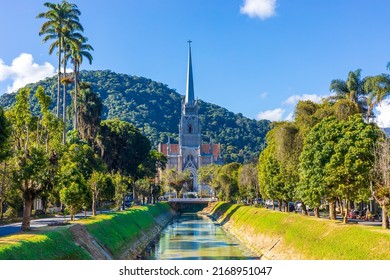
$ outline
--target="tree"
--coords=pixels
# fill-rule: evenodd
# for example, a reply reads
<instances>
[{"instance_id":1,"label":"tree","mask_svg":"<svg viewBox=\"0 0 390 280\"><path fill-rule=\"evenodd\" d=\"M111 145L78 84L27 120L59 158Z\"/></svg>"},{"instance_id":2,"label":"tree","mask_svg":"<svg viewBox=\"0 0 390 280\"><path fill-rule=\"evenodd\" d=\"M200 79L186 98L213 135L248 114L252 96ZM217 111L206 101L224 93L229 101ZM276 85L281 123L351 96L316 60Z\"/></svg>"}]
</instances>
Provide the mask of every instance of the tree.
<instances>
[{"instance_id":1,"label":"tree","mask_svg":"<svg viewBox=\"0 0 390 280\"><path fill-rule=\"evenodd\" d=\"M389 228L389 222L388 218L390 211L390 140L387 138L383 138L376 143L374 153L374 163L373 168L371 173L372 185L372 194L375 199L379 204L382 210L382 228Z\"/></svg>"},{"instance_id":2,"label":"tree","mask_svg":"<svg viewBox=\"0 0 390 280\"><path fill-rule=\"evenodd\" d=\"M11 134L11 127L9 122L6 117L2 108L0 106L0 163L9 156L10 152L9 137Z\"/></svg>"},{"instance_id":3,"label":"tree","mask_svg":"<svg viewBox=\"0 0 390 280\"><path fill-rule=\"evenodd\" d=\"M222 167L218 173L218 174L214 180L216 180L217 184L221 186L221 189L220 198L226 201L237 201L239 192L238 191L238 173L240 168L240 164L238 163L232 163L222 166Z\"/></svg>"},{"instance_id":4,"label":"tree","mask_svg":"<svg viewBox=\"0 0 390 280\"><path fill-rule=\"evenodd\" d=\"M39 35L46 35L43 39L43 43L53 39L55 41L50 45L49 50L49 54L52 54L55 48L57 48L58 61L57 90L57 118L60 119L60 96L61 74L61 63L62 61L61 56L63 51L64 43L64 38L68 32L75 30L83 31L83 28L79 21L80 12L75 4L71 4L64 0L59 4L47 2L43 5L48 8L48 11L44 12L38 14L37 18L43 18L48 20L40 27Z\"/></svg>"},{"instance_id":5,"label":"tree","mask_svg":"<svg viewBox=\"0 0 390 280\"><path fill-rule=\"evenodd\" d=\"M366 79L361 79L361 69L356 70L348 72L348 77L346 81L338 79L331 81L330 87L330 91L335 92L336 94L336 100L343 99L347 99L353 103L357 111L367 117L367 94L365 86Z\"/></svg>"},{"instance_id":6,"label":"tree","mask_svg":"<svg viewBox=\"0 0 390 280\"><path fill-rule=\"evenodd\" d=\"M145 179L140 179L136 181L135 180L134 186L137 193L138 194L142 197L142 203L145 204L145 198L148 198L148 201L151 201L152 193L152 188L151 183L149 180Z\"/></svg>"},{"instance_id":7,"label":"tree","mask_svg":"<svg viewBox=\"0 0 390 280\"><path fill-rule=\"evenodd\" d=\"M258 170L258 175L261 197L265 198L279 201L279 209L281 206L283 184L281 175L280 170L280 166L278 162L274 156L275 150L275 146L270 143L262 152L259 157ZM266 138L270 137L268 134ZM272 130L268 133L272 133Z\"/></svg>"},{"instance_id":8,"label":"tree","mask_svg":"<svg viewBox=\"0 0 390 280\"><path fill-rule=\"evenodd\" d=\"M115 119L113 120L107 120L102 122L100 132L97 138L97 143L100 154L109 171L117 172L134 177L136 176L137 168L148 156L150 149L150 141L144 136L130 123Z\"/></svg>"},{"instance_id":9,"label":"tree","mask_svg":"<svg viewBox=\"0 0 390 280\"><path fill-rule=\"evenodd\" d=\"M368 97L367 101L368 105L368 110L367 114L368 118L372 117L374 107L379 104L387 97L390 95L390 76L386 74L380 74L382 75L371 76L373 77L368 77L365 84L365 89L367 93L368 91Z\"/></svg>"},{"instance_id":10,"label":"tree","mask_svg":"<svg viewBox=\"0 0 390 280\"><path fill-rule=\"evenodd\" d=\"M82 209L84 205L88 204L89 196L89 191L83 175L79 172L77 164L74 162L68 162L60 168L60 178L61 176L60 185L61 188L59 192L61 202L65 204L66 208L70 212L71 221L73 221L76 213Z\"/></svg>"},{"instance_id":11,"label":"tree","mask_svg":"<svg viewBox=\"0 0 390 280\"><path fill-rule=\"evenodd\" d=\"M103 196L106 200L113 198L114 191L114 187L111 178L102 172L100 171L93 170L93 171L87 183L91 191L92 195L92 215L96 217L96 211L97 205Z\"/></svg>"},{"instance_id":12,"label":"tree","mask_svg":"<svg viewBox=\"0 0 390 280\"><path fill-rule=\"evenodd\" d=\"M13 174L16 187L20 190L23 200L24 205L22 226L22 230L29 230L30 226L30 219L33 201L37 197L47 189L53 187L53 182L58 163L58 153L55 140L59 138L58 131L54 123L52 128L47 130L50 135L47 138L48 143L44 145L41 144L43 138L38 136L43 130L37 117L32 116L29 105L30 89L24 88L17 93L15 106L11 110L7 112L7 117L10 121L12 127L11 140L13 153L12 164ZM41 107L46 106L41 103Z\"/></svg>"},{"instance_id":13,"label":"tree","mask_svg":"<svg viewBox=\"0 0 390 280\"><path fill-rule=\"evenodd\" d=\"M379 129L373 125L364 123L360 115L354 115L345 121L336 119L335 117L326 118L313 128L307 137L300 159L300 191L303 200L318 209L323 199L334 200L337 196L344 200L344 204L347 208L344 212L344 223L347 223L349 206L350 202L354 200L359 201L368 199L369 193L369 174L372 167L373 157L372 148L379 134Z\"/></svg>"},{"instance_id":14,"label":"tree","mask_svg":"<svg viewBox=\"0 0 390 280\"><path fill-rule=\"evenodd\" d=\"M203 166L198 169L198 181L203 185L207 185L211 187L216 195L217 195L220 190L220 186L216 180L214 180L217 176L219 172L222 167L222 165L212 164L208 164L210 165Z\"/></svg>"},{"instance_id":15,"label":"tree","mask_svg":"<svg viewBox=\"0 0 390 280\"><path fill-rule=\"evenodd\" d=\"M77 101L79 97L79 79L80 65L82 64L84 56L89 62L89 64L93 64L92 63L93 58L90 52L94 50L92 46L86 43L88 39L83 37L76 41L75 45L72 44L69 52L69 56L73 65L74 92L73 97L73 101L74 121L73 126L76 131L78 128L78 103ZM101 109L100 109L98 117L100 117L100 113Z\"/></svg>"},{"instance_id":16,"label":"tree","mask_svg":"<svg viewBox=\"0 0 390 280\"><path fill-rule=\"evenodd\" d=\"M124 209L124 207L121 207L124 203L124 201L129 185L129 179L122 175L118 172L116 172L111 175L115 190L115 194L114 198L115 198L116 207L119 211L122 208ZM133 205L136 201L136 195L133 189Z\"/></svg>"},{"instance_id":17,"label":"tree","mask_svg":"<svg viewBox=\"0 0 390 280\"><path fill-rule=\"evenodd\" d=\"M328 198L332 202L338 195L336 191L337 186L335 182L325 180L327 174L325 168L330 161L332 156L334 153L334 146L342 136L342 131L339 126L339 123L335 117L331 117L323 120L314 127L308 134L305 140L300 158L300 164L299 168L300 174L300 181L298 185L298 191L301 198L304 203L314 208L315 217L319 217L319 208L321 205L324 198ZM335 216L335 213L332 213L333 209L332 207L331 210L330 216Z\"/></svg>"},{"instance_id":18,"label":"tree","mask_svg":"<svg viewBox=\"0 0 390 280\"><path fill-rule=\"evenodd\" d=\"M69 145L63 155L60 161L60 165L66 165L71 163L75 164L78 170L83 176L86 181L88 181L94 171L98 171L103 172L105 167L100 157L94 152L90 146L84 143L75 143Z\"/></svg>"},{"instance_id":19,"label":"tree","mask_svg":"<svg viewBox=\"0 0 390 280\"><path fill-rule=\"evenodd\" d=\"M247 199L248 201L252 201L254 198L257 205L259 198L259 187L258 174L257 165L252 163L249 164L245 164L240 168L238 176L238 184L240 195L243 198Z\"/></svg>"},{"instance_id":20,"label":"tree","mask_svg":"<svg viewBox=\"0 0 390 280\"><path fill-rule=\"evenodd\" d=\"M80 90L79 94L77 98L78 102L77 101L78 106L77 110L74 109L75 103L70 106L71 110L76 112L77 126L77 130L79 131L81 139L85 140L90 146L95 147L96 136L97 136L100 130L101 116L103 106L101 101L99 97L95 92L91 91L91 84L89 83L81 82L79 85Z\"/></svg>"},{"instance_id":21,"label":"tree","mask_svg":"<svg viewBox=\"0 0 390 280\"><path fill-rule=\"evenodd\" d=\"M151 179L156 177L158 170L164 171L167 161L167 157L163 154L155 150L151 150L148 155L137 168L137 176L136 174L137 179L143 178L147 178Z\"/></svg>"}]
</instances>

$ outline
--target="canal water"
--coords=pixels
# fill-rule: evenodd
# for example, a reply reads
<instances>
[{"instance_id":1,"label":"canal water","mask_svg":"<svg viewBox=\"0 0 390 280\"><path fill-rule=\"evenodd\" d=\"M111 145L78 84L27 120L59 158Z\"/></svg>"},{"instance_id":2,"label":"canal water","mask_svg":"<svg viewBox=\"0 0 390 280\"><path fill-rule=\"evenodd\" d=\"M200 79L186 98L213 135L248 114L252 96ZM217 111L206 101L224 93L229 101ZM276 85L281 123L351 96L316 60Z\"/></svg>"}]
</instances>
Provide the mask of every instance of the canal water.
<instances>
[{"instance_id":1,"label":"canal water","mask_svg":"<svg viewBox=\"0 0 390 280\"><path fill-rule=\"evenodd\" d=\"M230 234L224 231L221 227L206 216L193 213L183 213L172 221L160 234L160 238L150 244L144 254L143 258L146 259L176 260L180 259L185 260L211 260L248 259L255 259L249 250Z\"/></svg>"}]
</instances>

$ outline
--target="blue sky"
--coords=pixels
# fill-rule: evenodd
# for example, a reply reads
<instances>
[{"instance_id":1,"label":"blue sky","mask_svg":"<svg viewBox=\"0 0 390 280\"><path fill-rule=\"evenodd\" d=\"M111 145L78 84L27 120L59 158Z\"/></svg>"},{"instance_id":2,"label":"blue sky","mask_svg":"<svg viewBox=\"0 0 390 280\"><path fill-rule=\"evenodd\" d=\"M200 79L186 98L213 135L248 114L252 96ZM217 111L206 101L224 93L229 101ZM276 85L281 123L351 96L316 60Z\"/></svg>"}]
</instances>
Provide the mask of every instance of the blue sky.
<instances>
[{"instance_id":1,"label":"blue sky","mask_svg":"<svg viewBox=\"0 0 390 280\"><path fill-rule=\"evenodd\" d=\"M77 4L82 13L80 19L90 43L95 48L93 65L83 64L83 69L108 69L121 73L147 77L166 84L184 95L187 57L187 41L191 38L194 73L195 95L201 99L221 106L251 118L268 118L272 120L290 119L297 100L302 99L320 100L323 96L329 96L329 84L332 79L346 79L348 72L360 68L364 77L388 72L385 65L390 61L390 1L386 0L188 0L114 0L108 1L75 0L70 2ZM48 44L42 44L38 32L43 21L35 18L38 13L46 10L41 0L0 0L0 94L18 88L24 84L54 73L57 64L56 55L48 56ZM390 106L383 104L377 110L380 125L390 126Z\"/></svg>"}]
</instances>

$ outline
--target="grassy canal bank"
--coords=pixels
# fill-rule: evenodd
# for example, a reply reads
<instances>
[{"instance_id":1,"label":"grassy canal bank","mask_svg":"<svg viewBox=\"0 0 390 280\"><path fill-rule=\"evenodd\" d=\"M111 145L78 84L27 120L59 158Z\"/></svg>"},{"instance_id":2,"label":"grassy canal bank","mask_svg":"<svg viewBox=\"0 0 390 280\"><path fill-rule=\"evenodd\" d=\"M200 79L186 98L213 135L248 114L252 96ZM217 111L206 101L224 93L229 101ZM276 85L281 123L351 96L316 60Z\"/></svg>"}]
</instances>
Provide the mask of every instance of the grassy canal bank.
<instances>
[{"instance_id":1,"label":"grassy canal bank","mask_svg":"<svg viewBox=\"0 0 390 280\"><path fill-rule=\"evenodd\" d=\"M204 213L209 214L221 224L225 230L230 231L258 255L265 259L278 259L357 260L390 260L390 231L375 227L355 225L344 225L340 222L308 217L293 213L282 213L261 208L218 202L204 209ZM8 236L0 238L0 260L79 259L134 259L161 230L175 213L166 202L154 205L135 207L127 211L105 214L81 220L67 226L51 227L26 233Z\"/></svg>"},{"instance_id":2,"label":"grassy canal bank","mask_svg":"<svg viewBox=\"0 0 390 280\"><path fill-rule=\"evenodd\" d=\"M260 256L266 259L306 259L329 260L390 260L390 231L381 228L356 225L344 225L340 222L303 216L298 214L278 212L261 208L231 204L220 202L207 209L208 213L212 216L227 230L231 232Z\"/></svg>"},{"instance_id":3,"label":"grassy canal bank","mask_svg":"<svg viewBox=\"0 0 390 280\"><path fill-rule=\"evenodd\" d=\"M55 227L48 227L42 230L26 233L1 237L0 240L0 260L40 260L73 259L114 259L133 258L143 249L142 247L150 241L171 218L174 212L167 203L160 203L160 204L137 207L132 208L126 211L100 215L78 221L70 225Z\"/></svg>"}]
</instances>

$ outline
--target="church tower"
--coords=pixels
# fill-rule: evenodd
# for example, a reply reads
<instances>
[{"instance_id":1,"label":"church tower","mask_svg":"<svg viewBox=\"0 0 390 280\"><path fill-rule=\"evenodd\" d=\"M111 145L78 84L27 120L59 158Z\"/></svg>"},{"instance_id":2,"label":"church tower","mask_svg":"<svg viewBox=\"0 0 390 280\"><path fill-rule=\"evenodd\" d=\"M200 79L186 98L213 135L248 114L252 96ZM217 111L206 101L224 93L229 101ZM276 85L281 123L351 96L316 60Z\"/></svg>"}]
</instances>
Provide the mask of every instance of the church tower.
<instances>
[{"instance_id":1,"label":"church tower","mask_svg":"<svg viewBox=\"0 0 390 280\"><path fill-rule=\"evenodd\" d=\"M182 106L181 118L179 126L179 144L181 155L179 166L182 171L187 169L190 171L193 182L192 191L196 189L197 185L197 170L199 166L200 149L202 144L201 127L198 114L198 104L195 99L193 79L191 48L191 41L189 41L188 56L187 81L186 82L186 94Z\"/></svg>"},{"instance_id":2,"label":"church tower","mask_svg":"<svg viewBox=\"0 0 390 280\"><path fill-rule=\"evenodd\" d=\"M182 104L182 108L181 119L179 126L179 143L181 147L190 147L192 148L201 146L201 127L198 115L198 104L194 97L193 73L192 70L191 45L191 41L189 41L188 58L187 78L186 87L186 93L184 101Z\"/></svg>"},{"instance_id":3,"label":"church tower","mask_svg":"<svg viewBox=\"0 0 390 280\"><path fill-rule=\"evenodd\" d=\"M214 144L211 138L209 143L202 143L201 125L198 114L199 104L195 99L191 50L191 41L188 41L189 45L188 50L188 61L186 83L186 92L181 105L181 117L179 123L179 131L178 144L172 143L168 137L168 143L164 144L160 143L157 150L167 156L167 163L166 170L173 169L180 172L187 170L190 172L191 182L187 188L187 192L195 192L202 193L206 188L211 196L211 189L207 186L199 185L198 178L198 169L208 164L218 164L222 163L221 158L221 149L220 144Z\"/></svg>"}]
</instances>

